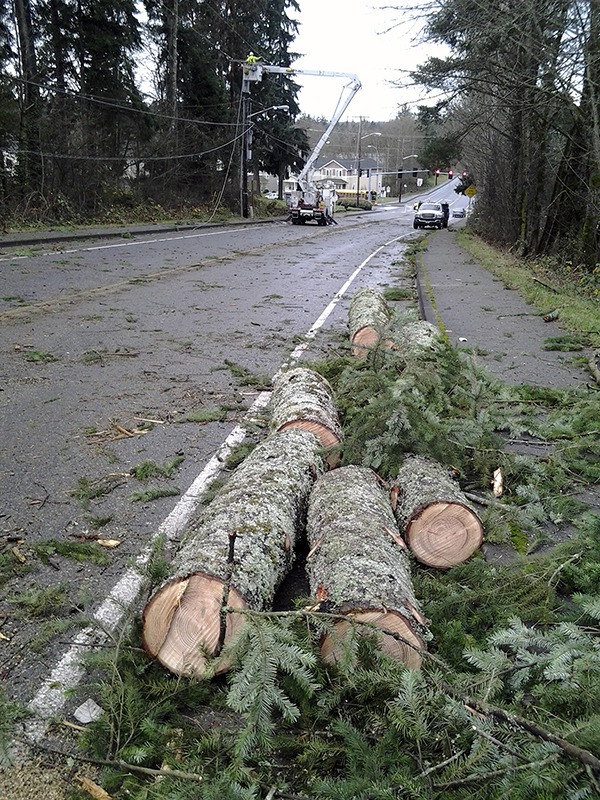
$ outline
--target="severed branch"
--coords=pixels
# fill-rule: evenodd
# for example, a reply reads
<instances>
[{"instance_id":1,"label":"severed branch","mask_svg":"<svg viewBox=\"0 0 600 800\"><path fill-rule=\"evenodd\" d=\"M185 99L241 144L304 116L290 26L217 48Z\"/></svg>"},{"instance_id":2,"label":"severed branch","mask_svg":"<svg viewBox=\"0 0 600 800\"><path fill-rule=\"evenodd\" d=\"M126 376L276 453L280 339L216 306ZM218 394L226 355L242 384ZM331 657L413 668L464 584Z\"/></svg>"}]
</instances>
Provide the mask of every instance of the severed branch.
<instances>
[{"instance_id":1,"label":"severed branch","mask_svg":"<svg viewBox=\"0 0 600 800\"><path fill-rule=\"evenodd\" d=\"M590 355L587 360L587 364L588 368L594 379L600 385L600 370L598 367L594 356Z\"/></svg>"},{"instance_id":2,"label":"severed branch","mask_svg":"<svg viewBox=\"0 0 600 800\"><path fill-rule=\"evenodd\" d=\"M560 292L559 290L552 286L546 283L540 279L536 277L533 277L532 280L537 283L541 285L545 288L554 293L559 294Z\"/></svg>"},{"instance_id":3,"label":"severed branch","mask_svg":"<svg viewBox=\"0 0 600 800\"><path fill-rule=\"evenodd\" d=\"M556 754L553 754L540 761L532 762L491 771L484 773L469 775L463 778L441 784L433 784L436 790L444 790L482 781L488 781L493 778L505 776L507 773L525 770L545 765L556 759Z\"/></svg>"},{"instance_id":4,"label":"severed branch","mask_svg":"<svg viewBox=\"0 0 600 800\"><path fill-rule=\"evenodd\" d=\"M473 493L464 491L464 494L466 498L479 505L498 508L504 511L510 510L510 507L496 499L487 497Z\"/></svg>"},{"instance_id":5,"label":"severed branch","mask_svg":"<svg viewBox=\"0 0 600 800\"><path fill-rule=\"evenodd\" d=\"M528 732L541 739L557 746L566 754L578 760L583 764L590 767L595 772L600 774L600 759L589 751L579 747L556 735L534 722L496 707L487 704L473 698L462 698L463 702L472 707L475 711L491 717ZM451 693L456 697L456 692L451 687L445 686L451 689Z\"/></svg>"},{"instance_id":6,"label":"severed branch","mask_svg":"<svg viewBox=\"0 0 600 800\"><path fill-rule=\"evenodd\" d=\"M155 777L157 776L168 777L197 782L203 782L204 776L194 773L173 769L156 769L144 767L119 760L103 759L88 757L82 755L74 752L67 752L58 748L54 748L40 743L36 743L36 747L46 752L72 759L85 763L101 766L107 766L113 768ZM31 746L30 742L26 743Z\"/></svg>"},{"instance_id":7,"label":"severed branch","mask_svg":"<svg viewBox=\"0 0 600 800\"><path fill-rule=\"evenodd\" d=\"M428 768L415 777L419 778L423 778L439 770L452 763L462 756L465 755L465 751L461 751L456 753L443 761Z\"/></svg>"}]
</instances>

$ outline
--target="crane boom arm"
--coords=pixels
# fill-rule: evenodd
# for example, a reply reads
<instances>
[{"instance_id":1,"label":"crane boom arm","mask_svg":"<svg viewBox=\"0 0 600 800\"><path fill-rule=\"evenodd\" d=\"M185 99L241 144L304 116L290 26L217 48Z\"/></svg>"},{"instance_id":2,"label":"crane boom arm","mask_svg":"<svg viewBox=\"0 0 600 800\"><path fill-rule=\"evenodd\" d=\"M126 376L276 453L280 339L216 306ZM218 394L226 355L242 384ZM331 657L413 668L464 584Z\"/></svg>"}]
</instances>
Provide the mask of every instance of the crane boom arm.
<instances>
[{"instance_id":1,"label":"crane boom arm","mask_svg":"<svg viewBox=\"0 0 600 800\"><path fill-rule=\"evenodd\" d=\"M261 80L264 72L292 76L296 74L315 76L346 78L350 80L343 88L349 92L343 101L339 102L331 120L305 164L298 177L298 183L303 191L308 191L311 187L314 170L314 164L319 155L331 132L343 114L356 93L361 87L361 83L356 74L331 71L298 69L290 67L282 67L253 62L244 64L244 84L249 88L246 81L254 81Z\"/></svg>"}]
</instances>

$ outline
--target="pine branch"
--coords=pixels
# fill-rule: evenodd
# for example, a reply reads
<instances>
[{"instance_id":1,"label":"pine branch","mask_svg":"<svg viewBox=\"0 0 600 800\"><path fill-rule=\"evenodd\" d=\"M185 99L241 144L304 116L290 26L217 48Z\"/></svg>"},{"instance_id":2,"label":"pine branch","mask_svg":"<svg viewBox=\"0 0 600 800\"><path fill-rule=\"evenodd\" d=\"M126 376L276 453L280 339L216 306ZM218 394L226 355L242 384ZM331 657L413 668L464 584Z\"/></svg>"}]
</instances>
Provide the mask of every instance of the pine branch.
<instances>
[{"instance_id":1,"label":"pine branch","mask_svg":"<svg viewBox=\"0 0 600 800\"><path fill-rule=\"evenodd\" d=\"M441 762L430 767L419 774L415 778L420 779L426 777L434 772L439 770L452 763L464 755L466 751L460 751Z\"/></svg>"},{"instance_id":2,"label":"pine branch","mask_svg":"<svg viewBox=\"0 0 600 800\"><path fill-rule=\"evenodd\" d=\"M503 503L498 500L470 492L465 491L464 494L466 498L477 504L500 509L504 511L511 511L510 507L505 503Z\"/></svg>"},{"instance_id":3,"label":"pine branch","mask_svg":"<svg viewBox=\"0 0 600 800\"><path fill-rule=\"evenodd\" d=\"M519 765L491 771L486 773L474 774L452 781L442 784L434 784L434 789L439 790L445 790L462 786L472 783L484 781L488 781L491 779L504 776L508 773L533 769L546 765L557 758L555 753L540 761L530 762Z\"/></svg>"},{"instance_id":4,"label":"pine branch","mask_svg":"<svg viewBox=\"0 0 600 800\"><path fill-rule=\"evenodd\" d=\"M565 567L581 558L582 553L576 553L566 561L558 566L554 571L547 582L548 587L552 586L554 580Z\"/></svg>"},{"instance_id":5,"label":"pine branch","mask_svg":"<svg viewBox=\"0 0 600 800\"><path fill-rule=\"evenodd\" d=\"M461 700L465 706L469 707L479 713L489 716L525 731L545 741L553 744L560 748L564 753L590 767L600 775L600 760L591 752L579 747L556 735L534 722L473 698L467 697L459 697L457 691L446 683L444 687L447 692L457 699Z\"/></svg>"},{"instance_id":6,"label":"pine branch","mask_svg":"<svg viewBox=\"0 0 600 800\"><path fill-rule=\"evenodd\" d=\"M36 747L50 753L79 761L85 763L101 766L107 766L116 769L139 773L145 775L156 777L160 776L200 782L204 781L204 776L194 773L173 769L154 769L128 763L121 760L102 759L85 756L77 753L64 751L58 748L53 748L40 743L36 743Z\"/></svg>"},{"instance_id":7,"label":"pine branch","mask_svg":"<svg viewBox=\"0 0 600 800\"><path fill-rule=\"evenodd\" d=\"M228 613L234 613L253 618L309 618L313 617L335 621L343 621L357 627L366 629L380 635L383 629L366 621L354 619L351 615L346 615L320 611L312 605L310 608L291 611L259 611L229 607L225 608ZM386 629L385 634L395 640L409 647L424 657L429 659L446 671L450 669L447 663L443 661L425 649L418 646L408 640L398 633Z\"/></svg>"},{"instance_id":8,"label":"pine branch","mask_svg":"<svg viewBox=\"0 0 600 800\"><path fill-rule=\"evenodd\" d=\"M527 761L526 756L516 751L498 739L475 725L472 725L472 730L499 748L505 751L514 757L522 761Z\"/></svg>"}]
</instances>

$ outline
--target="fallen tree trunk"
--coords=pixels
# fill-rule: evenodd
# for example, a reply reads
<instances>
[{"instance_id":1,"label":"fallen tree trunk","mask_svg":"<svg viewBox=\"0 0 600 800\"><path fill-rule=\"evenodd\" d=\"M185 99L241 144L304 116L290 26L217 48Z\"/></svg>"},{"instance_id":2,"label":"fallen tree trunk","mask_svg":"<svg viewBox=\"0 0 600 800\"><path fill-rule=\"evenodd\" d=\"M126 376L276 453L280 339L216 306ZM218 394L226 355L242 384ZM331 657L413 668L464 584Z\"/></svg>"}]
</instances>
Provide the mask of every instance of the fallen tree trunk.
<instances>
[{"instance_id":1,"label":"fallen tree trunk","mask_svg":"<svg viewBox=\"0 0 600 800\"><path fill-rule=\"evenodd\" d=\"M150 655L175 674L201 676L210 674L209 658L215 657L243 623L243 615L226 613L225 607L259 610L270 607L276 589L293 562L296 535L304 519L309 492L316 477L323 469L320 442L314 434L300 430L288 430L259 444L234 472L228 482L205 509L190 530L174 561L172 576L153 593L143 612L143 646ZM224 658L213 666L216 673L227 671L230 665Z\"/></svg>"},{"instance_id":2,"label":"fallen tree trunk","mask_svg":"<svg viewBox=\"0 0 600 800\"><path fill-rule=\"evenodd\" d=\"M399 470L395 489L397 493L395 516L411 551L421 563L438 568L448 568L466 560L480 547L483 539L483 528L480 519L447 468L437 462L418 456L408 456Z\"/></svg>"},{"instance_id":3,"label":"fallen tree trunk","mask_svg":"<svg viewBox=\"0 0 600 800\"><path fill-rule=\"evenodd\" d=\"M424 619L413 591L406 548L399 534L387 492L374 472L363 467L347 466L330 472L317 480L310 497L307 527L310 550L307 563L311 592L322 608L345 615L351 620L371 624L382 631L378 636L382 650L413 668L419 668L427 634ZM322 658L331 663L338 661L353 630L364 633L372 630L340 620L321 642Z\"/></svg>"},{"instance_id":4,"label":"fallen tree trunk","mask_svg":"<svg viewBox=\"0 0 600 800\"><path fill-rule=\"evenodd\" d=\"M402 355L405 359L418 358L429 352L433 352L440 340L440 331L435 325L423 320L409 321L398 330L394 332L394 346Z\"/></svg>"},{"instance_id":5,"label":"fallen tree trunk","mask_svg":"<svg viewBox=\"0 0 600 800\"><path fill-rule=\"evenodd\" d=\"M325 451L335 447L342 441L342 431L331 386L323 376L309 369L300 367L287 371L278 373L273 382L273 391L270 403L270 431L279 432L292 428L298 428L312 432L318 436Z\"/></svg>"},{"instance_id":6,"label":"fallen tree trunk","mask_svg":"<svg viewBox=\"0 0 600 800\"><path fill-rule=\"evenodd\" d=\"M390 313L384 298L382 294L373 288L365 288L354 294L349 311L349 321L350 337L353 356L364 357L371 350L379 344L389 325ZM388 348L394 344L388 339L381 342Z\"/></svg>"}]
</instances>

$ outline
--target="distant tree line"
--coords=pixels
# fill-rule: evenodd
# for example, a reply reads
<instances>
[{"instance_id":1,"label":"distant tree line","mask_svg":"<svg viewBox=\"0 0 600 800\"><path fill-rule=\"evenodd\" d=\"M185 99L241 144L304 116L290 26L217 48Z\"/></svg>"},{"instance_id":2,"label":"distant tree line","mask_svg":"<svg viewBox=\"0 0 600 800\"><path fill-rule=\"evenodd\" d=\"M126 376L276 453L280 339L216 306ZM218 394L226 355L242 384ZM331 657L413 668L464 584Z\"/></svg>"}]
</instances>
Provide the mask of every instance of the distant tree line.
<instances>
[{"instance_id":1,"label":"distant tree line","mask_svg":"<svg viewBox=\"0 0 600 800\"><path fill-rule=\"evenodd\" d=\"M0 0L0 213L4 224L11 220L57 220L96 217L115 205L158 204L166 208L236 203L239 182L241 64L251 51L266 62L287 67L296 56L290 49L297 28L288 11L299 9L295 0L129 0ZM253 149L256 163L281 178L301 164L307 148L306 135L292 126L299 109L296 98L299 87L288 77L272 75L252 87L252 109L286 104L290 111L269 111L268 123L256 116Z\"/></svg>"},{"instance_id":2,"label":"distant tree line","mask_svg":"<svg viewBox=\"0 0 600 800\"><path fill-rule=\"evenodd\" d=\"M429 41L442 43L451 49L447 58L429 58L414 75L418 82L443 93L447 99L426 111L427 124L435 117L444 128L448 151L460 155L477 183L477 229L492 242L511 247L521 255L557 253L592 270L600 263L600 0L444 0L439 0L428 12L426 36Z\"/></svg>"}]
</instances>

